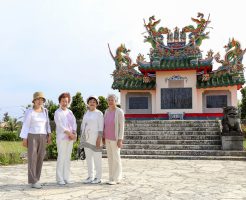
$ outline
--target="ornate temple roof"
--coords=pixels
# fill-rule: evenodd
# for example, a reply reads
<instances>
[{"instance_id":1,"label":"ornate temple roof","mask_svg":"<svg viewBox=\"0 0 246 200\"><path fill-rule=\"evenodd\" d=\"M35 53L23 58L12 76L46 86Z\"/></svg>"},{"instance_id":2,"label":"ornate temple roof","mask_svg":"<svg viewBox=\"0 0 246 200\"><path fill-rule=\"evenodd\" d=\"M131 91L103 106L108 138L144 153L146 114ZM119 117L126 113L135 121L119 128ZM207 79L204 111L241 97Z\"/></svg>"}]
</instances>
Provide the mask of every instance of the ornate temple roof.
<instances>
[{"instance_id":1,"label":"ornate temple roof","mask_svg":"<svg viewBox=\"0 0 246 200\"><path fill-rule=\"evenodd\" d=\"M211 60L209 60L206 62L200 62L196 60L192 60L188 58L183 58L185 59L163 59L158 63L153 63L152 66L149 62L149 64L143 64L139 63L139 69L142 73L149 72L161 71L176 70L182 70L187 69L185 70L194 69L200 71L206 68L211 70L212 69L212 65Z\"/></svg>"},{"instance_id":2,"label":"ornate temple roof","mask_svg":"<svg viewBox=\"0 0 246 200\"><path fill-rule=\"evenodd\" d=\"M210 16L205 20L203 13L198 13L197 18L190 18L195 25L188 25L180 29L176 26L173 31L166 27L161 27L157 28L161 20L156 20L154 16L149 17L148 23L144 22L144 26L146 30L146 36L144 36L144 42L150 43L149 61L140 53L136 59L136 63L133 63L129 55L130 50L128 49L122 44L117 48L115 57L112 53L109 46L110 53L115 63L116 69L114 70L113 74L114 81L112 87L114 89L125 89L134 90L155 89L155 75L156 71L197 70L197 88L217 87L234 85L241 86L245 83L242 60L246 49L242 50L239 42L233 39L225 46L226 52L224 59L220 59L220 54L213 55L213 50L208 51L207 55L203 59L200 47L204 39L208 39L209 37L208 25L210 22ZM217 70L213 70L213 59L221 65Z\"/></svg>"},{"instance_id":3,"label":"ornate temple roof","mask_svg":"<svg viewBox=\"0 0 246 200\"><path fill-rule=\"evenodd\" d=\"M203 88L218 87L231 86L236 85L240 88L245 82L244 74L243 73L235 74L236 75L227 73L220 76L216 76L212 77L207 81L202 81L202 78L198 78L197 81L197 88Z\"/></svg>"},{"instance_id":4,"label":"ornate temple roof","mask_svg":"<svg viewBox=\"0 0 246 200\"><path fill-rule=\"evenodd\" d=\"M112 85L112 89L120 89L125 90L123 89L132 90L151 90L156 88L156 83L157 82L153 81L146 83L142 81L144 80L137 78L130 78L132 79L127 78L129 79L124 79L120 81L114 81Z\"/></svg>"}]
</instances>

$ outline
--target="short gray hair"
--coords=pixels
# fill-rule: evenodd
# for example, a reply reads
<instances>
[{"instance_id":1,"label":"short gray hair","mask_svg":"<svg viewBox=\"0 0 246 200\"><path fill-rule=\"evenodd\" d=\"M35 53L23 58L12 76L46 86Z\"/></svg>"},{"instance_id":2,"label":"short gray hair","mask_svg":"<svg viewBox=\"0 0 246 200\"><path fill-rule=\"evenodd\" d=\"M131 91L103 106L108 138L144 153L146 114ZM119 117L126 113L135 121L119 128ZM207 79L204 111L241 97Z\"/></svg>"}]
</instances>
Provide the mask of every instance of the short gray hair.
<instances>
[{"instance_id":1,"label":"short gray hair","mask_svg":"<svg viewBox=\"0 0 246 200\"><path fill-rule=\"evenodd\" d=\"M107 99L108 100L110 99L108 98L113 98L117 104L118 100L118 97L114 94L108 94Z\"/></svg>"}]
</instances>

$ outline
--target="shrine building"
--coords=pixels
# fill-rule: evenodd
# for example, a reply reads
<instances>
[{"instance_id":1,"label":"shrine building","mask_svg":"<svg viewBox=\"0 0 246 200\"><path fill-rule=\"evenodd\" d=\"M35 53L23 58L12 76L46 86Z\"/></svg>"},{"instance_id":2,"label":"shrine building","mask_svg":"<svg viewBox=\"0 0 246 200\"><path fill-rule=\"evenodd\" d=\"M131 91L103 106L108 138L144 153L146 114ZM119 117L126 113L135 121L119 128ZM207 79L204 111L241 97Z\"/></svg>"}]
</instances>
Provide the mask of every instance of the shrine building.
<instances>
[{"instance_id":1,"label":"shrine building","mask_svg":"<svg viewBox=\"0 0 246 200\"><path fill-rule=\"evenodd\" d=\"M240 44L236 39L232 38L225 47L225 53L224 58L221 58L219 53L214 54L211 49L204 58L200 49L201 44L209 38L210 24L209 16L205 19L204 14L198 13L197 17L192 19L193 25L188 25L180 29L176 27L172 30L166 27L158 27L161 20L156 20L154 16L150 17L148 21L143 23L147 33L144 37L144 42L150 43L151 47L148 56L148 61L142 53L138 55L135 64L129 56L129 50L122 44L116 49L116 55L113 55L109 47L111 56L115 62L115 69L113 73L113 81L112 88L120 91L121 106L125 113L126 118L132 119L220 119L223 115L223 107L228 106L237 106L237 92L245 83L242 60L246 49L242 49ZM219 63L219 67L215 70L213 68L213 62Z\"/></svg>"}]
</instances>

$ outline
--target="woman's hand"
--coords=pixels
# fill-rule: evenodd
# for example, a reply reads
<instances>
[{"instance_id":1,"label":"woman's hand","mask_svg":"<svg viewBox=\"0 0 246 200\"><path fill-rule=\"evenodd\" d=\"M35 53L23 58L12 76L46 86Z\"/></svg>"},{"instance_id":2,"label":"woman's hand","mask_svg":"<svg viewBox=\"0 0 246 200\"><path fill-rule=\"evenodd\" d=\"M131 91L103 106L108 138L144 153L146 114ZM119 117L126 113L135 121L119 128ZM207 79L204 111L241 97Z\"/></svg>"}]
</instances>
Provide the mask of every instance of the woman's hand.
<instances>
[{"instance_id":1,"label":"woman's hand","mask_svg":"<svg viewBox=\"0 0 246 200\"><path fill-rule=\"evenodd\" d=\"M77 136L76 134L72 133L71 132L68 136L70 140L76 140Z\"/></svg>"},{"instance_id":2,"label":"woman's hand","mask_svg":"<svg viewBox=\"0 0 246 200\"><path fill-rule=\"evenodd\" d=\"M47 139L47 144L50 145L52 143L51 138L51 134L48 134Z\"/></svg>"},{"instance_id":3,"label":"woman's hand","mask_svg":"<svg viewBox=\"0 0 246 200\"><path fill-rule=\"evenodd\" d=\"M99 149L100 147L101 141L101 137L99 135L96 141L96 148Z\"/></svg>"},{"instance_id":4,"label":"woman's hand","mask_svg":"<svg viewBox=\"0 0 246 200\"><path fill-rule=\"evenodd\" d=\"M64 133L69 136L70 134L71 133L67 130L65 130Z\"/></svg>"},{"instance_id":5,"label":"woman's hand","mask_svg":"<svg viewBox=\"0 0 246 200\"><path fill-rule=\"evenodd\" d=\"M118 148L122 148L123 144L123 140L121 139L120 138L117 142L117 144Z\"/></svg>"},{"instance_id":6,"label":"woman's hand","mask_svg":"<svg viewBox=\"0 0 246 200\"><path fill-rule=\"evenodd\" d=\"M29 146L28 145L28 143L27 139L23 139L22 145L25 147Z\"/></svg>"}]
</instances>

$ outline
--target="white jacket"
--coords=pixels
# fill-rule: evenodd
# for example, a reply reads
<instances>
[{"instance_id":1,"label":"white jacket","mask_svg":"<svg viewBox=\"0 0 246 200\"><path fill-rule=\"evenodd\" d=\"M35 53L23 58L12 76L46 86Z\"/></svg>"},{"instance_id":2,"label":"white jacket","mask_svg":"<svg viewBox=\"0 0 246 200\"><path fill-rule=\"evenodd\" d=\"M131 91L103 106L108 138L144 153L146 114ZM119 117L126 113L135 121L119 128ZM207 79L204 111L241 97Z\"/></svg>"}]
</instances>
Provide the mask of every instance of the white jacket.
<instances>
[{"instance_id":1,"label":"white jacket","mask_svg":"<svg viewBox=\"0 0 246 200\"><path fill-rule=\"evenodd\" d=\"M73 112L69 109L65 110L67 111L65 112L60 108L58 108L55 112L54 118L56 126L56 140L59 141L64 139L68 139L66 134L63 132L67 131L71 132L71 131L76 134L77 126L76 122L76 118L74 117ZM72 127L69 127L69 123L67 119L67 115L69 114L71 116L72 120Z\"/></svg>"}]
</instances>

